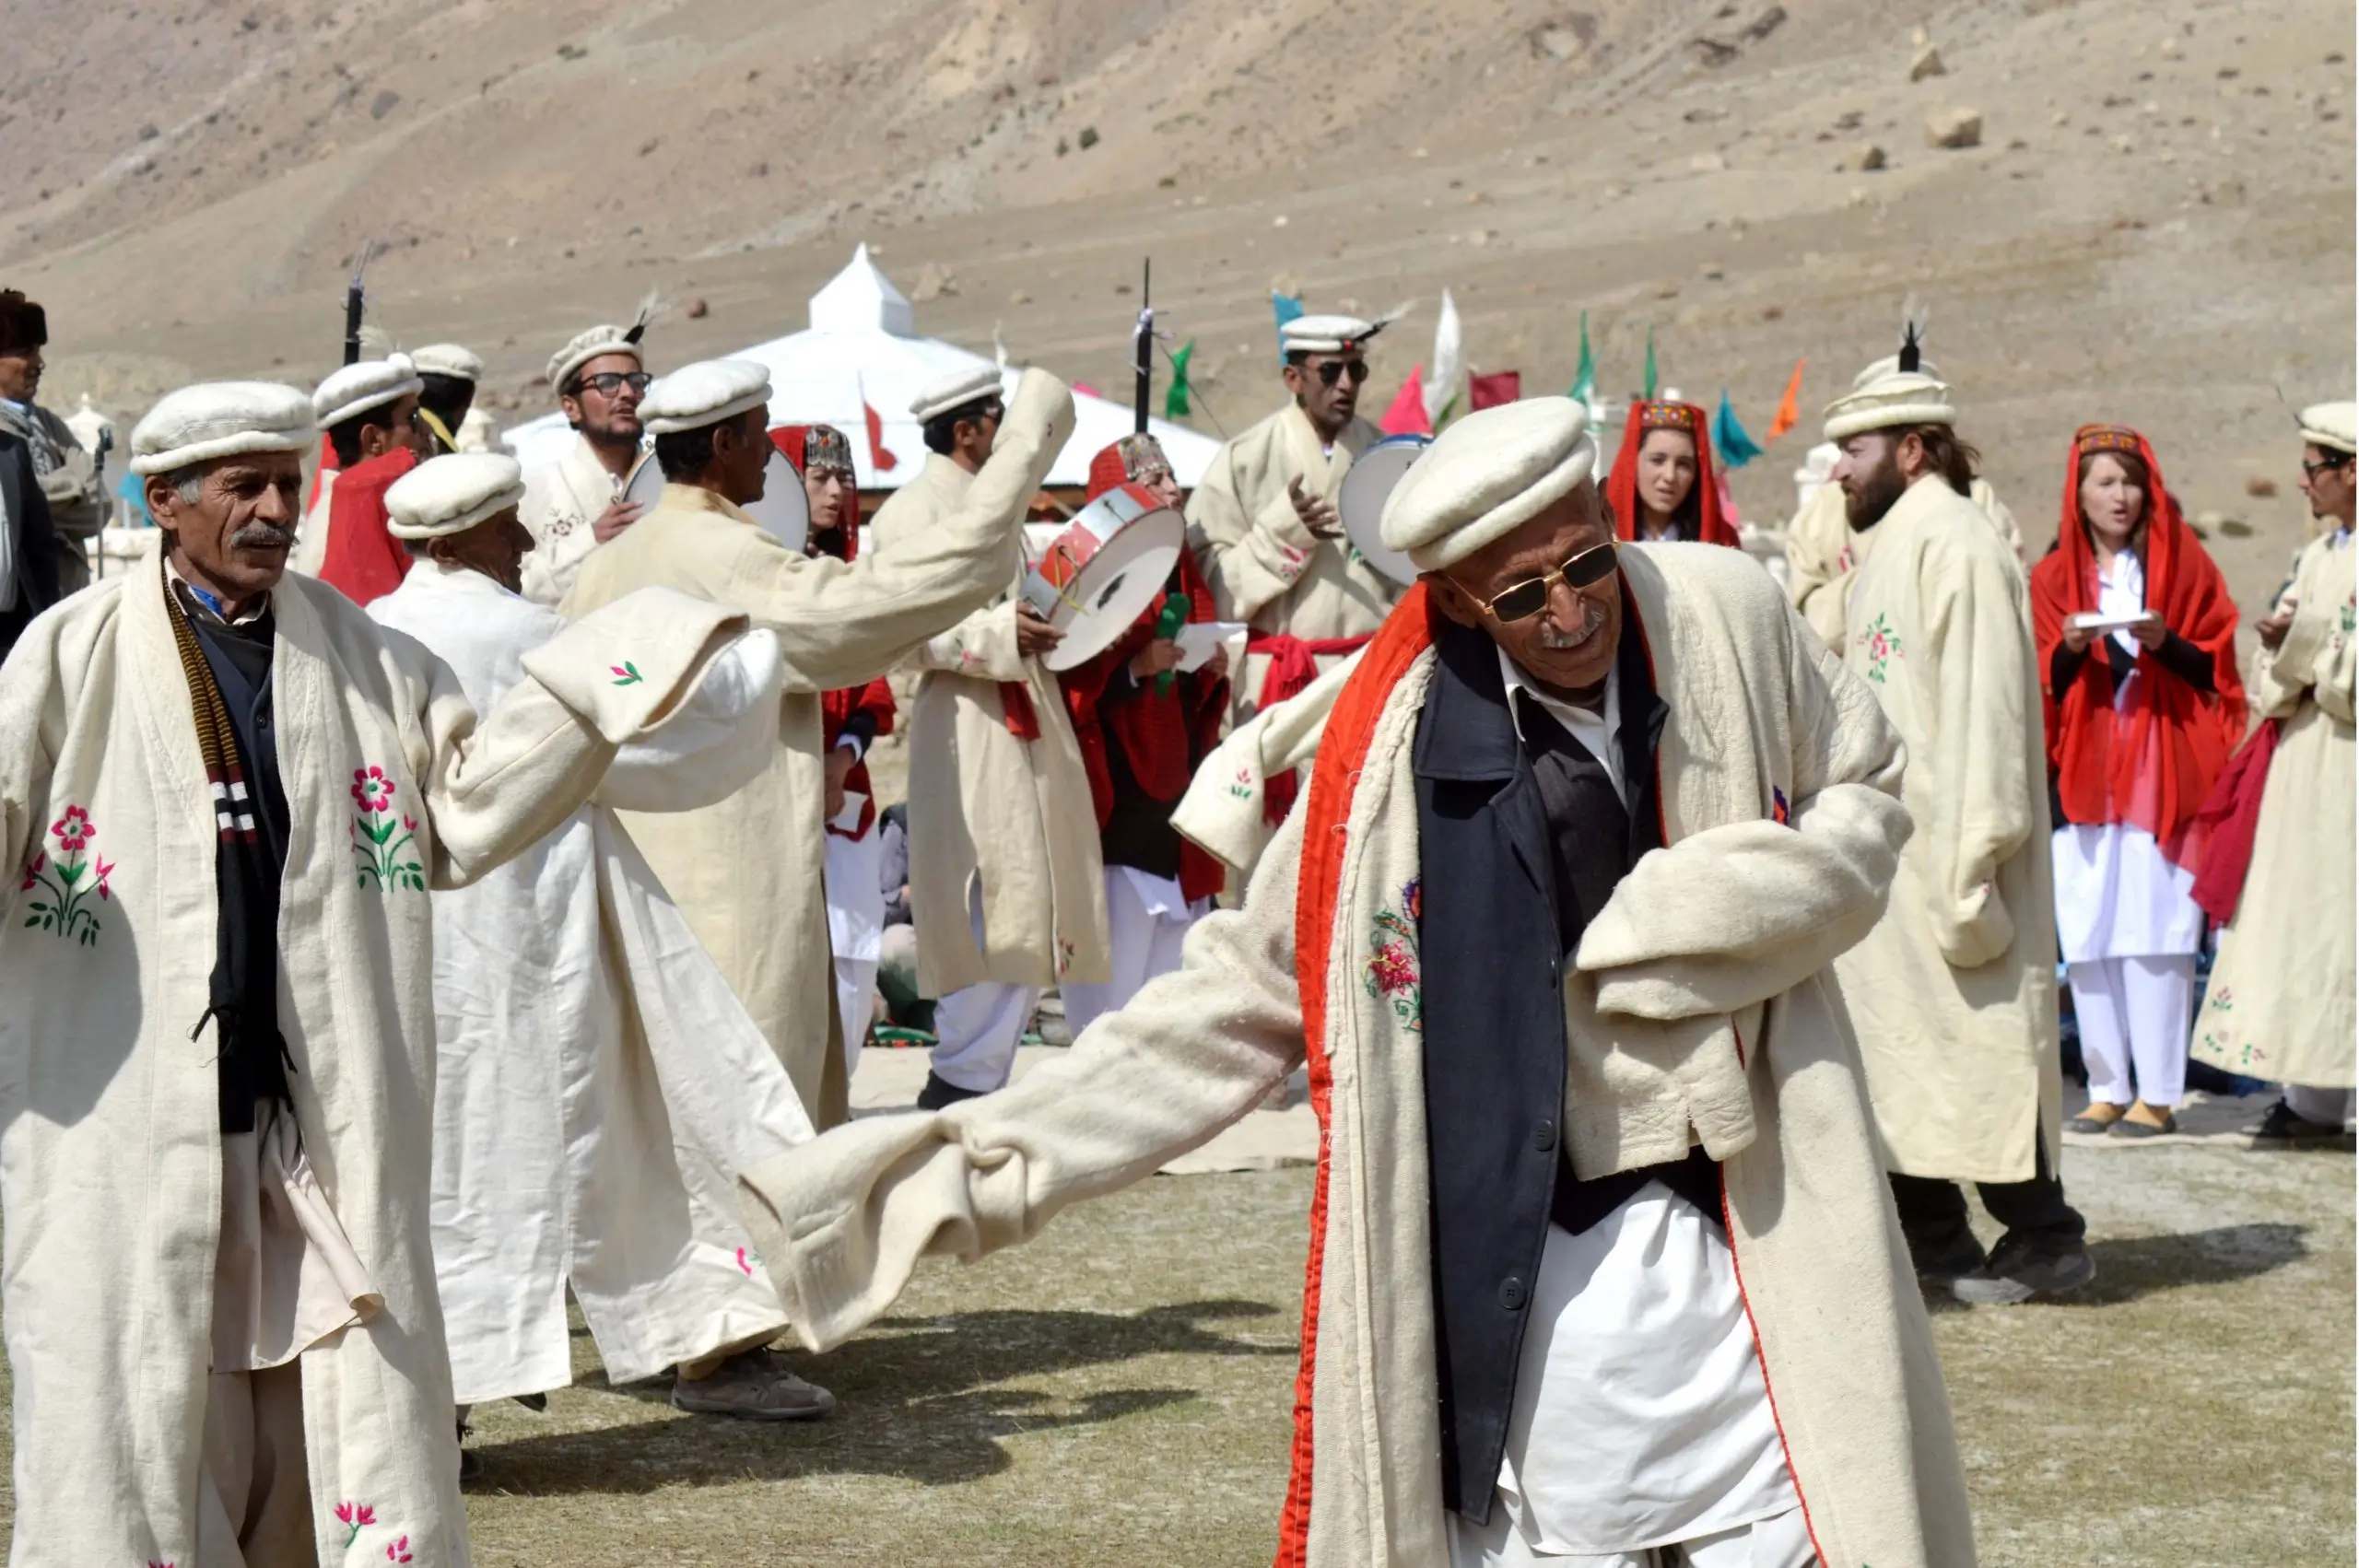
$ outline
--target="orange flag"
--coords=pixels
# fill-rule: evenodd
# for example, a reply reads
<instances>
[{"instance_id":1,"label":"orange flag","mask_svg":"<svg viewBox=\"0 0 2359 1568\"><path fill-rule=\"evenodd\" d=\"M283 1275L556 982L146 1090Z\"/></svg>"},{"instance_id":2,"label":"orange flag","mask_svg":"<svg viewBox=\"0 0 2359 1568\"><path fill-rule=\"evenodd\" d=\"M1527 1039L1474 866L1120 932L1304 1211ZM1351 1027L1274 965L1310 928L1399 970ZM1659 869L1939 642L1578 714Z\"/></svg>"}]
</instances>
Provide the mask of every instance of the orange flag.
<instances>
[{"instance_id":1,"label":"orange flag","mask_svg":"<svg viewBox=\"0 0 2359 1568\"><path fill-rule=\"evenodd\" d=\"M1783 397L1766 435L1766 442L1774 442L1796 425L1799 418L1798 404L1805 360L1798 358Z\"/></svg>"}]
</instances>

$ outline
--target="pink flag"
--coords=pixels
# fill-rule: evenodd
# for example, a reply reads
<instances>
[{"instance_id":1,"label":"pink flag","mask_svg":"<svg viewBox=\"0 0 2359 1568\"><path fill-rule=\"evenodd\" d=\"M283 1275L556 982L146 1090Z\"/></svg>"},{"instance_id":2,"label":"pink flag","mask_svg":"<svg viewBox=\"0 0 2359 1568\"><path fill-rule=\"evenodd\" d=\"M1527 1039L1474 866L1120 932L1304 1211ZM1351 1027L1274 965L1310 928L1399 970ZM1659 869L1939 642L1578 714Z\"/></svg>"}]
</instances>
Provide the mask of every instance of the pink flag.
<instances>
[{"instance_id":1,"label":"pink flag","mask_svg":"<svg viewBox=\"0 0 2359 1568\"><path fill-rule=\"evenodd\" d=\"M1520 398L1520 379L1519 371L1510 370L1486 374L1475 374L1469 377L1470 406L1473 411L1517 401Z\"/></svg>"},{"instance_id":2,"label":"pink flag","mask_svg":"<svg viewBox=\"0 0 2359 1568\"><path fill-rule=\"evenodd\" d=\"M1432 425L1424 403L1422 375L1423 367L1421 363L1413 369L1397 395L1379 421L1379 427L1389 435L1432 434Z\"/></svg>"},{"instance_id":3,"label":"pink flag","mask_svg":"<svg viewBox=\"0 0 2359 1568\"><path fill-rule=\"evenodd\" d=\"M1093 397L1098 397L1102 395L1092 386L1086 382L1077 381L1073 384L1073 391L1077 393Z\"/></svg>"}]
</instances>

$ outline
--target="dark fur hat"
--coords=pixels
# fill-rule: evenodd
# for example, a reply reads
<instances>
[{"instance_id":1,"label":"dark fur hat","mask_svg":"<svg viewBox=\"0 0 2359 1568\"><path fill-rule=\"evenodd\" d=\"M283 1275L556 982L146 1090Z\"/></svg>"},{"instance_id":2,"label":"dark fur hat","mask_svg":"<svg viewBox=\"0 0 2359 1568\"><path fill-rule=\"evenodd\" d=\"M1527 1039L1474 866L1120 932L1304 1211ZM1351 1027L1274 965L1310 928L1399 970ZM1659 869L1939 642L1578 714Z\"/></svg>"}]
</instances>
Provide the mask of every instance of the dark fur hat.
<instances>
[{"instance_id":1,"label":"dark fur hat","mask_svg":"<svg viewBox=\"0 0 2359 1568\"><path fill-rule=\"evenodd\" d=\"M43 346L47 341L45 311L41 306L28 299L20 290L0 290L0 354L12 354Z\"/></svg>"}]
</instances>

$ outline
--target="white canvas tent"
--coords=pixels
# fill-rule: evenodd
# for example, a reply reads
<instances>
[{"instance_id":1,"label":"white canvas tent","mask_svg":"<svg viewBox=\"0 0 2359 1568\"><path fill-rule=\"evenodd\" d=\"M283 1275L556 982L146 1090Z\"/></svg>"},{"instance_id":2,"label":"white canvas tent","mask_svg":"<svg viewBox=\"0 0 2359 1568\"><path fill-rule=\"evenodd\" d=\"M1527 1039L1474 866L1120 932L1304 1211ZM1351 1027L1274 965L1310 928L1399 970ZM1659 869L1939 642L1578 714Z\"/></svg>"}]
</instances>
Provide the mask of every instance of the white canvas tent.
<instances>
[{"instance_id":1,"label":"white canvas tent","mask_svg":"<svg viewBox=\"0 0 2359 1568\"><path fill-rule=\"evenodd\" d=\"M992 361L948 343L917 334L910 303L877 268L862 244L846 268L809 299L809 329L735 351L730 357L761 363L769 369L773 390L768 415L772 425L827 423L845 432L852 447L859 486L864 489L892 489L919 473L926 455L920 430L908 407L923 386L949 372ZM1050 486L1083 487L1092 456L1132 429L1135 419L1130 406L1076 392L1076 430L1047 475ZM1213 439L1156 418L1150 422L1183 486L1194 487L1218 447ZM510 429L501 439L528 469L555 460L569 431L561 415L552 414ZM895 461L886 468L873 464L864 436L863 403L882 417L881 444ZM1015 379L1010 370L1003 380L1011 392Z\"/></svg>"}]
</instances>

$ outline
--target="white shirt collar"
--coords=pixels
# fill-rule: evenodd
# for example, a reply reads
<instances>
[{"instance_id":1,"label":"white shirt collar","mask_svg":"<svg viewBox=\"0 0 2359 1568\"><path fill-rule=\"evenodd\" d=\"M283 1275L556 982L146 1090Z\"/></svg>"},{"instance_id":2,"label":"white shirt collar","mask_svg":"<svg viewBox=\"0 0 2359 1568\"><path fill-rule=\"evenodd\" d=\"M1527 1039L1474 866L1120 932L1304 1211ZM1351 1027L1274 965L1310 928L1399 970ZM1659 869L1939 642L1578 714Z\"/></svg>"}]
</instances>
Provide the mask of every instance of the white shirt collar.
<instances>
[{"instance_id":1,"label":"white shirt collar","mask_svg":"<svg viewBox=\"0 0 2359 1568\"><path fill-rule=\"evenodd\" d=\"M1524 733L1520 701L1535 702L1604 767L1617 792L1628 802L1616 741L1621 726L1617 666L1608 668L1602 712L1595 712L1550 696L1534 685L1502 648L1496 649L1509 709L1520 738Z\"/></svg>"}]
</instances>

